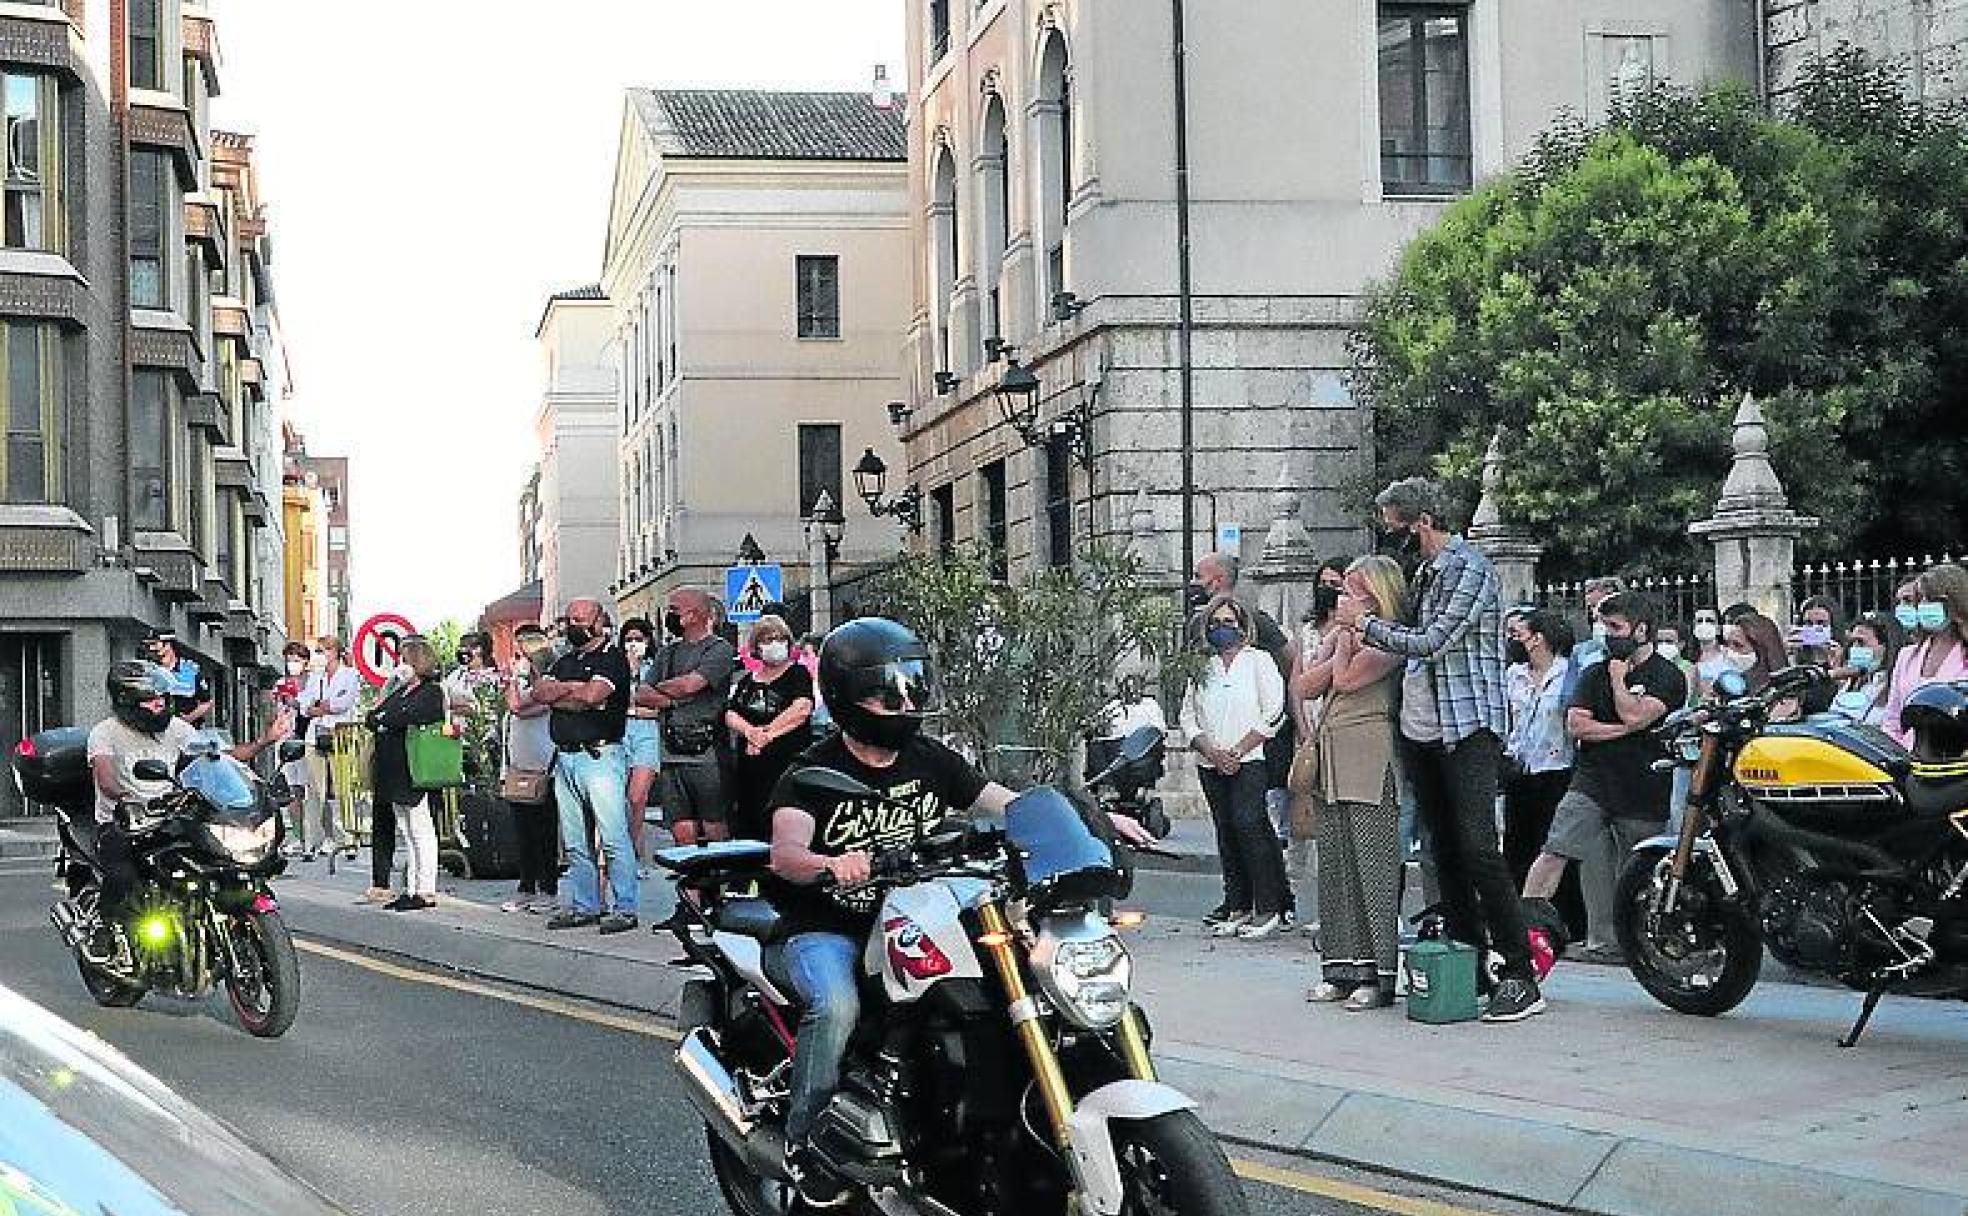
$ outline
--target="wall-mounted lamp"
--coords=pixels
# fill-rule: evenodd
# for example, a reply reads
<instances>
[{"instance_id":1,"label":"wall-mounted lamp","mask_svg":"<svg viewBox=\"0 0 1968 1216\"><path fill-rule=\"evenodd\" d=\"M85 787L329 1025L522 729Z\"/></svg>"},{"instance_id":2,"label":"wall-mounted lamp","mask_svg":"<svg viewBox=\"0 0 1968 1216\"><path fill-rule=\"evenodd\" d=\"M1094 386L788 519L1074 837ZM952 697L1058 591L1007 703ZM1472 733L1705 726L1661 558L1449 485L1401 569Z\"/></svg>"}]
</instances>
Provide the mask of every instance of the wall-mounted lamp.
<instances>
[{"instance_id":1,"label":"wall-mounted lamp","mask_svg":"<svg viewBox=\"0 0 1968 1216\"><path fill-rule=\"evenodd\" d=\"M886 465L869 446L853 470L857 492L866 504L871 514L877 517L891 516L912 532L919 532L923 529L922 510L922 492L918 486L912 485L889 501L883 502L886 486Z\"/></svg>"},{"instance_id":2,"label":"wall-mounted lamp","mask_svg":"<svg viewBox=\"0 0 1968 1216\"><path fill-rule=\"evenodd\" d=\"M888 402L886 407L891 425L899 428L905 425L913 414L913 409L908 402L899 400Z\"/></svg>"},{"instance_id":3,"label":"wall-mounted lamp","mask_svg":"<svg viewBox=\"0 0 1968 1216\"><path fill-rule=\"evenodd\" d=\"M934 386L936 395L941 396L948 395L955 392L961 383L961 377L946 371L936 371L934 375Z\"/></svg>"},{"instance_id":4,"label":"wall-mounted lamp","mask_svg":"<svg viewBox=\"0 0 1968 1216\"><path fill-rule=\"evenodd\" d=\"M1054 293L1050 301L1054 321L1063 323L1074 319L1089 306L1088 302L1080 301L1075 292L1064 290Z\"/></svg>"},{"instance_id":5,"label":"wall-mounted lamp","mask_svg":"<svg viewBox=\"0 0 1968 1216\"><path fill-rule=\"evenodd\" d=\"M987 363L994 363L1005 357L1015 357L1015 349L1000 336L992 336L984 339L983 348Z\"/></svg>"}]
</instances>

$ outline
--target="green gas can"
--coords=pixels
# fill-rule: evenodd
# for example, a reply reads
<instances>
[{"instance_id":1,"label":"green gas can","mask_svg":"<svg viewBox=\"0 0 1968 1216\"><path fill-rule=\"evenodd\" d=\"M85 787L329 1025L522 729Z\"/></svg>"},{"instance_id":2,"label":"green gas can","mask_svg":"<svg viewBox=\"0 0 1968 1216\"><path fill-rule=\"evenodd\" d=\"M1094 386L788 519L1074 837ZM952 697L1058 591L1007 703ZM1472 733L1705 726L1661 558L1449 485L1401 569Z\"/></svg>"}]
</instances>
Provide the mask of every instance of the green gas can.
<instances>
[{"instance_id":1,"label":"green gas can","mask_svg":"<svg viewBox=\"0 0 1968 1216\"><path fill-rule=\"evenodd\" d=\"M1444 1024L1475 1020L1479 1015L1477 992L1478 951L1462 943L1444 939L1430 939L1417 942L1406 951L1404 963L1407 981L1406 1009L1409 1020L1433 1024Z\"/></svg>"}]
</instances>

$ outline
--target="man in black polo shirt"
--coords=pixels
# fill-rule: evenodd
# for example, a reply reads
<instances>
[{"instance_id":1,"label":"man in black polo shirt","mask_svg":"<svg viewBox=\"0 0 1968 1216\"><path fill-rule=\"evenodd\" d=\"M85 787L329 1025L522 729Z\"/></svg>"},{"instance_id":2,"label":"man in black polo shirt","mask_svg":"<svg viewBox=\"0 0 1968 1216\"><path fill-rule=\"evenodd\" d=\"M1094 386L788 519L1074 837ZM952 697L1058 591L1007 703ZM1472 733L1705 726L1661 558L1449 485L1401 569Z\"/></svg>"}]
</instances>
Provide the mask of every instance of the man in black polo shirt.
<instances>
[{"instance_id":1,"label":"man in black polo shirt","mask_svg":"<svg viewBox=\"0 0 1968 1216\"><path fill-rule=\"evenodd\" d=\"M563 888L568 906L547 921L549 930L599 925L601 934L622 933L638 925L639 887L628 822L626 755L622 746L632 681L624 653L610 641L599 601L584 598L571 601L566 608L564 636L569 649L532 688L533 700L551 707L550 734L558 752L555 768L561 836L570 864ZM585 814L592 814L601 838L609 879L610 907L606 916L601 911L598 872L588 839Z\"/></svg>"}]
</instances>

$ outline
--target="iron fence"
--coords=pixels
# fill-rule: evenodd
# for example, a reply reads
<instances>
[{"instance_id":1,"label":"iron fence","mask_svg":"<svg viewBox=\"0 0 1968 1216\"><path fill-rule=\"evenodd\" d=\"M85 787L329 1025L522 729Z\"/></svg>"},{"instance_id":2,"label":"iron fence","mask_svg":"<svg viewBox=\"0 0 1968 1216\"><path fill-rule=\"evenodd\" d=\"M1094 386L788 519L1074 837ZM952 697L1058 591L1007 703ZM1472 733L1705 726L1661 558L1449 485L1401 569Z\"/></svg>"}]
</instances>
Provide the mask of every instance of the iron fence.
<instances>
[{"instance_id":1,"label":"iron fence","mask_svg":"<svg viewBox=\"0 0 1968 1216\"><path fill-rule=\"evenodd\" d=\"M1690 574L1655 575L1626 579L1628 588L1652 596L1663 611L1663 623L1679 624L1684 631L1689 628L1697 608L1715 608L1715 580L1713 570ZM1535 602L1541 607L1561 613L1574 627L1582 630L1588 623L1583 597L1585 582L1576 581L1540 585L1536 590Z\"/></svg>"},{"instance_id":2,"label":"iron fence","mask_svg":"<svg viewBox=\"0 0 1968 1216\"><path fill-rule=\"evenodd\" d=\"M1799 604L1808 598L1823 597L1837 605L1840 620L1849 621L1867 611L1891 611L1897 588L1932 565L1960 560L1945 550L1939 556L1927 555L1917 558L1860 559L1801 564L1794 572L1792 584L1793 602Z\"/></svg>"}]
</instances>

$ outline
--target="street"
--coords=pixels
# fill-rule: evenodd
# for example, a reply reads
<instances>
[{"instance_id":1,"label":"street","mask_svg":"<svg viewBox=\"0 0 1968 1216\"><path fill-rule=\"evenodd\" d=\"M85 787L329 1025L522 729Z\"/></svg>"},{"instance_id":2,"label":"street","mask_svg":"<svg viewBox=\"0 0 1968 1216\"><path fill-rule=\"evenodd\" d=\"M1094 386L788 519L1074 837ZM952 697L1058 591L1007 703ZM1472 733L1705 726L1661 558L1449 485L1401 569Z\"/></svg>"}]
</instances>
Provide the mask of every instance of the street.
<instances>
[{"instance_id":1,"label":"street","mask_svg":"<svg viewBox=\"0 0 1968 1216\"><path fill-rule=\"evenodd\" d=\"M558 1216L723 1210L703 1157L702 1131L666 1069L667 1028L649 1020L456 979L303 944L303 1012L292 1031L275 1042L253 1041L233 1024L221 998L203 1004L150 997L134 1010L100 1010L88 998L45 916L50 896L45 863L0 862L0 981L111 1042L302 1178L360 1216L554 1212ZM1252 1212L1266 1216L1393 1211L1453 1216L1461 1210L1508 1211L1501 1202L1411 1198L1383 1180L1360 1181L1359 1176L1230 1146L1241 1172L1283 1182L1247 1181ZM1196 878L1162 874L1154 883L1183 895ZM1365 1208L1308 1193L1312 1187L1371 1201Z\"/></svg>"}]
</instances>

